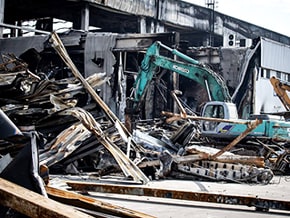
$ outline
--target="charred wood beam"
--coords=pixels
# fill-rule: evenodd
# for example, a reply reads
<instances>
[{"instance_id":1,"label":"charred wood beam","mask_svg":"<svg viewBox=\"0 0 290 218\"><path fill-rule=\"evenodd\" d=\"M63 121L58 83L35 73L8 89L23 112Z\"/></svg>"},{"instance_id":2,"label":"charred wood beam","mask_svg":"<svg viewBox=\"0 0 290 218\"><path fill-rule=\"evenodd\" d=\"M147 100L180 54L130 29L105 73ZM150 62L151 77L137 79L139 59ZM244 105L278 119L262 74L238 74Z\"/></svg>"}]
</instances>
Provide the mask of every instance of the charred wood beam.
<instances>
[{"instance_id":1,"label":"charred wood beam","mask_svg":"<svg viewBox=\"0 0 290 218\"><path fill-rule=\"evenodd\" d=\"M251 196L240 196L220 194L208 193L197 192L183 191L167 189L162 189L132 186L115 185L103 184L90 183L80 182L67 182L68 186L77 191L91 191L105 193L121 194L141 196L156 197L162 198L184 200L205 202L223 204L238 205L242 205L251 207L256 207L257 210L262 210L266 211L270 209L281 210L290 210L290 202L286 201L270 199L262 198Z\"/></svg>"},{"instance_id":2,"label":"charred wood beam","mask_svg":"<svg viewBox=\"0 0 290 218\"><path fill-rule=\"evenodd\" d=\"M105 103L90 85L83 77L69 56L61 40L55 32L53 33L52 33L50 41L51 41L52 45L57 52L65 63L71 70L75 77L80 80L80 81L84 87L92 97L99 105L103 110L106 115L111 122L115 124L116 127L121 127L117 129L122 132L122 134L126 136L128 140L128 138L132 138L131 134L130 133L127 129L120 121L118 118ZM133 147L142 151L144 151L144 149L140 146L136 144L133 140L131 140Z\"/></svg>"},{"instance_id":3,"label":"charred wood beam","mask_svg":"<svg viewBox=\"0 0 290 218\"><path fill-rule=\"evenodd\" d=\"M237 137L229 144L215 154L210 157L213 160L217 159L216 158L232 148L244 138L260 124L262 123L262 120L257 120L253 121L248 124L248 128Z\"/></svg>"},{"instance_id":4,"label":"charred wood beam","mask_svg":"<svg viewBox=\"0 0 290 218\"><path fill-rule=\"evenodd\" d=\"M67 65L71 70L75 77L80 80L80 81L84 87L92 97L99 105L107 116L109 120L113 123L120 134L125 137L125 141L130 141L135 149L143 150L141 146L137 145L134 141L128 139L133 139L130 133L117 117L99 96L92 87L83 77L74 64L70 58L62 42L56 33L52 33L51 38L51 42L53 46L62 59ZM131 160L125 156L123 152L113 143L105 137L102 131L92 116L84 111L81 111L81 113L76 113L76 111L71 111L71 115L77 116L87 128L95 134L101 142L112 154L118 163L121 164L122 170L135 178L133 179L147 183L149 180Z\"/></svg>"},{"instance_id":5,"label":"charred wood beam","mask_svg":"<svg viewBox=\"0 0 290 218\"><path fill-rule=\"evenodd\" d=\"M41 217L46 218L58 217L59 218L72 218L70 217L79 218L92 217L71 207L65 205L45 197L39 194L17 185L8 181L4 179L0 178L0 204L7 207L11 208L21 213L30 217L35 218Z\"/></svg>"},{"instance_id":6,"label":"charred wood beam","mask_svg":"<svg viewBox=\"0 0 290 218\"><path fill-rule=\"evenodd\" d=\"M120 122L113 112L110 109L97 94L93 88L90 85L83 77L74 64L70 58L61 40L55 32L53 33L52 33L50 41L51 41L52 45L62 59L65 63L71 70L75 77L78 78L84 87L91 95L94 99L102 108L109 119L114 123L119 121Z\"/></svg>"},{"instance_id":7,"label":"charred wood beam","mask_svg":"<svg viewBox=\"0 0 290 218\"><path fill-rule=\"evenodd\" d=\"M132 217L139 218L137 217L148 218L152 218L154 217L137 211L118 206L98 200L78 194L75 193L62 190L47 186L46 188L47 194L48 192L49 197L59 202L73 206L94 211L121 217L128 217L126 218Z\"/></svg>"},{"instance_id":8,"label":"charred wood beam","mask_svg":"<svg viewBox=\"0 0 290 218\"><path fill-rule=\"evenodd\" d=\"M231 120L218 118L204 117L197 116L187 115L184 117L183 115L170 112L162 111L162 115L169 117L168 120L170 122L175 120L186 119L194 120L198 121L200 120L204 121L221 122L231 123L240 124L245 124L247 125L251 123L248 121L243 121Z\"/></svg>"},{"instance_id":9,"label":"charred wood beam","mask_svg":"<svg viewBox=\"0 0 290 218\"><path fill-rule=\"evenodd\" d=\"M224 163L236 163L249 165L253 165L259 167L265 167L264 157L249 156L231 155L227 155L225 156L218 157L214 160L217 162ZM209 160L210 158L210 154L203 153L199 153L199 154L188 155L179 157L175 157L174 160L177 163L183 163L195 161L204 160Z\"/></svg>"}]
</instances>

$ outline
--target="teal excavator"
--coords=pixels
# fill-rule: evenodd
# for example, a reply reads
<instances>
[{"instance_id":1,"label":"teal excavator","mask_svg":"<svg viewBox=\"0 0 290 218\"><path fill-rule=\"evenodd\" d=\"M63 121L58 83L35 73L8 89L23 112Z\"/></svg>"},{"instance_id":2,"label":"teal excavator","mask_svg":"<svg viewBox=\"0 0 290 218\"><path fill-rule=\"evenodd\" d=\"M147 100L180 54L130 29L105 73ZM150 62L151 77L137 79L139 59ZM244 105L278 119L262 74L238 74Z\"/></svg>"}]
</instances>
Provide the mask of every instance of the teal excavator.
<instances>
[{"instance_id":1,"label":"teal excavator","mask_svg":"<svg viewBox=\"0 0 290 218\"><path fill-rule=\"evenodd\" d=\"M238 122L215 122L203 121L201 133L205 136L209 136L217 138L234 138L238 136L247 129L247 125L242 122L247 123L247 120L239 120L236 105L232 101L227 87L222 77L198 61L182 53L175 49L172 49L158 41L157 41L148 48L145 56L141 64L140 70L134 84L135 92L132 111L137 111L138 108L143 99L149 84L152 80L157 68L163 68L179 74L200 84L207 90L209 101L204 106L202 112L202 117L206 117L234 121ZM290 141L290 123L280 118L269 116L259 116L257 114L254 118L262 119L262 122L246 137L263 138L269 138L281 141ZM160 55L160 51L161 47L184 61L174 60L170 58Z\"/></svg>"},{"instance_id":2,"label":"teal excavator","mask_svg":"<svg viewBox=\"0 0 290 218\"><path fill-rule=\"evenodd\" d=\"M140 70L134 85L135 89L135 102L137 103L141 102L148 85L152 79L154 74L159 67L170 70L195 81L203 86L207 90L210 101L212 100L230 102L231 98L228 89L220 75L216 73L204 65L188 56L182 53L175 49L172 49L158 41L150 46L147 50L146 54L141 64ZM186 63L171 59L167 57L160 55L160 49L161 47L171 52L171 53L188 62Z\"/></svg>"}]
</instances>

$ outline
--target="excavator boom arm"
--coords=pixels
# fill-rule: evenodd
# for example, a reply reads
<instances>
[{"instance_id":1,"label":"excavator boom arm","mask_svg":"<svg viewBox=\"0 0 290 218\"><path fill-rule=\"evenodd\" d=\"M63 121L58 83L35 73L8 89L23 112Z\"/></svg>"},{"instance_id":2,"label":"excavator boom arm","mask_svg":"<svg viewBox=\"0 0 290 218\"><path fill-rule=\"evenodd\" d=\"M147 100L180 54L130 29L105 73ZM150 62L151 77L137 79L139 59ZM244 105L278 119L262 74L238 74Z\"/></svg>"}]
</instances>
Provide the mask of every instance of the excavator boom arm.
<instances>
[{"instance_id":1,"label":"excavator boom arm","mask_svg":"<svg viewBox=\"0 0 290 218\"><path fill-rule=\"evenodd\" d=\"M220 75L217 74L207 67L199 63L198 61L191 58L174 49L172 49L164 45L159 42L156 42L149 47L143 60L141 65L141 69L135 82L135 102L139 102L144 94L148 85L152 79L154 75L156 68L159 67L170 70L188 78L198 83L204 87L208 92L210 100L231 102L231 98L228 89ZM171 53L188 62L186 63L171 59L167 57L163 56L159 54L160 46L170 51Z\"/></svg>"}]
</instances>

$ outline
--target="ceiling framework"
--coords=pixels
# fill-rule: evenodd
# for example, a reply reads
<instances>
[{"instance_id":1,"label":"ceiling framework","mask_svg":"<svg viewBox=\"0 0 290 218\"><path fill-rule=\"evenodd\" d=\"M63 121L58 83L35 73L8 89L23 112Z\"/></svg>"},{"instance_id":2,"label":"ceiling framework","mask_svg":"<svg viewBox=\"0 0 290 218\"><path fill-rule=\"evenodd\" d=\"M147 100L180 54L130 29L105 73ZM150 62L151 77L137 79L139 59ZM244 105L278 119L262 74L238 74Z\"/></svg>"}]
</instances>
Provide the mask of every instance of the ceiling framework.
<instances>
[{"instance_id":1,"label":"ceiling framework","mask_svg":"<svg viewBox=\"0 0 290 218\"><path fill-rule=\"evenodd\" d=\"M37 0L5 0L4 22L10 24L15 24L15 22L48 17L60 19L73 22L74 24L73 29L81 28L82 11L84 7L88 7L89 11L89 25L100 28L99 31L105 32L128 33L149 33L172 32L172 31L179 32L182 40L189 41L191 46L205 46L210 35L214 38L212 46L222 46L224 35L230 32L236 34L238 37L251 39L259 37L265 37L286 44L290 44L290 38L286 36L223 14L203 7L181 1L167 0L162 1L158 0L154 1L142 0L125 0L121 1L113 0L108 0L104 1L100 0ZM210 30L212 25L214 25L214 31ZM146 24L142 30L142 22ZM214 18L211 21L212 14Z\"/></svg>"}]
</instances>

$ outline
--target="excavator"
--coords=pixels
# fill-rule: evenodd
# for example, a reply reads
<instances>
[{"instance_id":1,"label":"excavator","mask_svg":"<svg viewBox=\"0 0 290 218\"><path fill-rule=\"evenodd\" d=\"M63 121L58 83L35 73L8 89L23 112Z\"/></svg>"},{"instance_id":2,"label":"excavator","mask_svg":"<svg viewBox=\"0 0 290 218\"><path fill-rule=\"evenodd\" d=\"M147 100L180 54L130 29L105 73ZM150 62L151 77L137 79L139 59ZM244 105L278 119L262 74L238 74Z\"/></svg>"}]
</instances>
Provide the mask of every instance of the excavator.
<instances>
[{"instance_id":1,"label":"excavator","mask_svg":"<svg viewBox=\"0 0 290 218\"><path fill-rule=\"evenodd\" d=\"M193 117L200 121L200 133L201 139L206 139L206 142L213 141L217 144L221 141L221 146L230 141L230 143L207 160L203 160L199 163L204 163L205 168L211 164L217 166L214 161L221 153L229 150L243 139L245 143L241 143L241 146L245 146L249 149L269 160L269 168L282 173L288 172L289 168L289 155L288 150L282 147L290 141L290 123L272 116L264 115L258 115L252 116L254 120L239 120L236 106L233 102L228 89L222 77L200 62L188 56L157 41L148 48L141 64L139 73L134 84L135 91L134 100L132 104L133 108L129 111L139 111L138 109L141 105L149 85L160 67L181 75L200 84L207 92L209 101L204 106L200 117ZM194 161L190 160L183 163L176 162L179 170L183 172L190 172L195 175L210 177L208 174L202 175L202 171L198 166L194 165ZM261 178L266 178L266 181L270 181L272 177L266 169L256 169L257 174L250 173L254 178L260 181ZM176 56L179 60L172 59L161 55L161 49L165 49L171 54ZM163 166L169 166L173 159L170 156L162 158ZM232 170L228 170L228 175L232 175L230 179L236 179ZM216 169L224 172L225 163ZM242 172L246 165L239 165L237 169ZM257 122L256 118L259 118L257 125L249 127L249 123ZM227 165L228 169L233 169L237 165ZM242 175L242 179L247 179L247 176ZM189 119L188 114L184 118ZM212 175L218 175L218 172ZM204 170L205 173L210 171Z\"/></svg>"},{"instance_id":2,"label":"excavator","mask_svg":"<svg viewBox=\"0 0 290 218\"><path fill-rule=\"evenodd\" d=\"M248 120L239 120L236 106L232 101L227 87L222 77L200 62L182 53L176 49L173 49L165 45L158 41L155 41L148 49L142 61L139 72L134 84L135 93L132 107L136 112L144 98L148 86L152 80L155 73L158 68L163 68L179 74L198 83L207 90L209 101L204 105L201 117L220 119L219 122L206 121L202 121L202 125L201 134L207 137L226 139L225 138L231 139L235 138L247 129L246 123L251 122ZM252 131L246 136L249 137L264 139L274 139L278 141L290 142L290 122L285 121L279 116L275 117L273 116L255 115L252 119L261 119L261 123ZM173 55L179 58L179 60L175 60L161 55L160 52L161 48L167 50ZM236 121L238 122L222 122L221 120ZM179 61L181 58L183 61Z\"/></svg>"}]
</instances>

